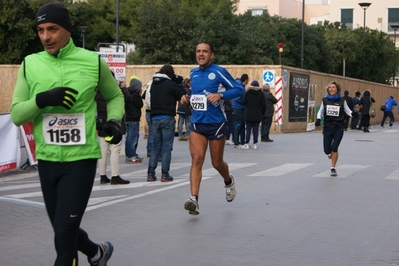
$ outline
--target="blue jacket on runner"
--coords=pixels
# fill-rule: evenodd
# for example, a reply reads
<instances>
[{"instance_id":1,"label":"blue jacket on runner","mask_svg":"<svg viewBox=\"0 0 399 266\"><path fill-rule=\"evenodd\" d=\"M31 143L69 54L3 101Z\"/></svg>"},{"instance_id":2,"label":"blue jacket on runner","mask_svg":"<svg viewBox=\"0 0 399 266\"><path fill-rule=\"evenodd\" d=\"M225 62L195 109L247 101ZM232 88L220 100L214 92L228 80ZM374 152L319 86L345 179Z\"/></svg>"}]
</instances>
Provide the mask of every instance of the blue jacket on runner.
<instances>
[{"instance_id":1,"label":"blue jacket on runner","mask_svg":"<svg viewBox=\"0 0 399 266\"><path fill-rule=\"evenodd\" d=\"M241 93L240 95L232 100L232 105L233 109L245 109L246 106L243 104L242 103L242 99L244 96L246 91L245 90L245 86L243 82L239 79L236 79L236 82L239 84Z\"/></svg>"},{"instance_id":2,"label":"blue jacket on runner","mask_svg":"<svg viewBox=\"0 0 399 266\"><path fill-rule=\"evenodd\" d=\"M192 119L192 123L219 124L226 122L226 118L223 107L223 100L221 100L220 104L216 107L205 100L204 89L211 93L219 93L218 88L221 83L226 89L223 93L223 99L225 100L235 98L241 95L241 88L225 68L212 63L203 69L199 67L192 69L190 73L192 92L190 99L191 105L193 109Z\"/></svg>"}]
</instances>

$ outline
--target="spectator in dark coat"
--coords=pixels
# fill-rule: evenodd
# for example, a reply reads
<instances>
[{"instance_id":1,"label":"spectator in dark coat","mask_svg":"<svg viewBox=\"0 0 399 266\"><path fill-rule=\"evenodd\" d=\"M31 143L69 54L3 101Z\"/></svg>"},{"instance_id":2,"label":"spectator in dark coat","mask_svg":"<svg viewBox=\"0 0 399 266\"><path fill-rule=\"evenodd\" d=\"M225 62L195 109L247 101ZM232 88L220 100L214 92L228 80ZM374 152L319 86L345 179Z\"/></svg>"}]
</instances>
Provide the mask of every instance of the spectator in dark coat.
<instances>
[{"instance_id":1,"label":"spectator in dark coat","mask_svg":"<svg viewBox=\"0 0 399 266\"><path fill-rule=\"evenodd\" d=\"M350 91L346 90L344 92L344 97L343 97L351 111L353 111L353 102L352 97L349 96L349 92ZM344 121L343 128L344 126L344 131L348 131L347 130L349 123L350 118L345 112L344 117Z\"/></svg>"},{"instance_id":2,"label":"spectator in dark coat","mask_svg":"<svg viewBox=\"0 0 399 266\"><path fill-rule=\"evenodd\" d=\"M251 133L251 129L253 133L253 149L257 149L258 136L259 130L259 125L266 110L266 102L265 97L259 85L258 81L254 80L251 83L242 100L242 104L245 104L246 137L245 142L243 149L249 149L249 144Z\"/></svg>"},{"instance_id":3,"label":"spectator in dark coat","mask_svg":"<svg viewBox=\"0 0 399 266\"><path fill-rule=\"evenodd\" d=\"M151 95L150 103L151 107L150 115L151 121L151 134L153 134L154 142L152 147L150 159L148 165L147 178L147 182L152 182L157 180L155 173L156 168L157 168L159 155L162 153L162 170L161 182L166 182L173 181L173 177L169 174L175 131L175 127L176 105L181 99L184 94L178 84L180 84L177 79L172 65L167 64L161 67L160 71L153 76L153 80L150 91Z\"/></svg>"},{"instance_id":4,"label":"spectator in dark coat","mask_svg":"<svg viewBox=\"0 0 399 266\"><path fill-rule=\"evenodd\" d=\"M270 87L269 84L264 84L263 87L263 93L265 97L266 103L266 110L264 114L262 119L261 132L261 141L264 142L272 142L274 141L269 138L269 134L273 116L274 112L274 106L277 102L277 100L270 91Z\"/></svg>"},{"instance_id":5,"label":"spectator in dark coat","mask_svg":"<svg viewBox=\"0 0 399 266\"><path fill-rule=\"evenodd\" d=\"M371 94L369 90L366 90L360 100L361 112L362 115L361 124L363 127L363 132L366 133L370 133L369 129L370 123L370 118L369 111L371 104L375 102L374 98L371 97ZM361 130L360 126L359 129L360 130Z\"/></svg>"}]
</instances>

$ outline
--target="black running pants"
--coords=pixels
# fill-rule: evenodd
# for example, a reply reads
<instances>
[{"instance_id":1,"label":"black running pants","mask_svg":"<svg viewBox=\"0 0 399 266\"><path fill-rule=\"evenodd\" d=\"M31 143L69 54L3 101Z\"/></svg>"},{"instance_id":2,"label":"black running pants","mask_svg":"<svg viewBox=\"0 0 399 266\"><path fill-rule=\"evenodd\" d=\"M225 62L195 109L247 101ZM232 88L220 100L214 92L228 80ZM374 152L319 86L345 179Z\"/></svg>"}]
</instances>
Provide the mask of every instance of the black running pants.
<instances>
[{"instance_id":1,"label":"black running pants","mask_svg":"<svg viewBox=\"0 0 399 266\"><path fill-rule=\"evenodd\" d=\"M88 202L92 189L96 171L97 163L97 159L88 159L74 162L54 162L39 160L38 164L39 174L46 209L55 233L54 239L57 256L54 266L67 266L78 265L78 250L87 255L89 258L94 257L98 249L98 245L92 242L85 231L80 228L80 224Z\"/></svg>"}]
</instances>

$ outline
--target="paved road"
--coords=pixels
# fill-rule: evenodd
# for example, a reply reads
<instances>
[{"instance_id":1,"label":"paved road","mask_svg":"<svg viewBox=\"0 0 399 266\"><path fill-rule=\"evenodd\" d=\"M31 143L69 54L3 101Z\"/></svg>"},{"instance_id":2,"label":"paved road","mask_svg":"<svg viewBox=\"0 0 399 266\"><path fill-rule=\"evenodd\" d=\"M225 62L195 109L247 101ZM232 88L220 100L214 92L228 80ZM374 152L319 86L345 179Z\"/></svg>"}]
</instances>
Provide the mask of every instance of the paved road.
<instances>
[{"instance_id":1,"label":"paved road","mask_svg":"<svg viewBox=\"0 0 399 266\"><path fill-rule=\"evenodd\" d=\"M346 131L340 147L340 155L337 169L338 177L329 177L330 162L322 151L322 133L318 132L273 135L274 143L261 143L258 150L240 150L226 145L225 158L236 178L237 198L231 203L225 202L222 178L211 168L209 154L205 163L200 198L200 216L191 216L182 207L189 194L189 174L190 160L187 142L175 141L171 173L176 180L169 183L146 183L147 157L142 165L128 165L124 163L124 157L120 157L122 177L130 180L132 184L122 186L100 185L97 177L89 205L82 224L94 241L108 240L114 244L115 250L109 265L170 266L269 265L273 266L310 265L399 265L399 126L395 125L396 129L373 128L369 134L356 131ZM53 243L53 234L44 208L36 171L20 171L0 177L0 265L53 265L55 254ZM140 139L139 154L145 156L145 141ZM86 258L81 254L80 265L87 265Z\"/></svg>"}]
</instances>

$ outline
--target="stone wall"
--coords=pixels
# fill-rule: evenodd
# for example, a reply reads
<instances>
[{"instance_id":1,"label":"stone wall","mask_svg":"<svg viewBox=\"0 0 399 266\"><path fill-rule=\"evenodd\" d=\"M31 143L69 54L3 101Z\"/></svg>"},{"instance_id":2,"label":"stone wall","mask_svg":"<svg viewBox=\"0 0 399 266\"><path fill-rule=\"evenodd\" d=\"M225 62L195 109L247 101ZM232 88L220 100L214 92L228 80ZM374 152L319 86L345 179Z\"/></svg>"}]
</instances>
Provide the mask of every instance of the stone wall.
<instances>
[{"instance_id":1,"label":"stone wall","mask_svg":"<svg viewBox=\"0 0 399 266\"><path fill-rule=\"evenodd\" d=\"M343 90L348 90L352 98L356 91L370 90L372 96L376 101L377 117L371 119L371 124L377 124L381 121L383 112L379 111L379 107L389 95L393 95L395 99L399 99L399 88L345 77L306 70L284 66L266 65L230 65L225 67L229 71L234 78L238 78L244 73L249 74L250 80L258 80L261 85L262 83L263 70L276 70L276 76L281 76L284 70L287 70L288 76L292 72L310 75L310 84L316 88L315 92L316 106L319 106L322 98L326 92L326 86L330 81L335 81L341 84ZM6 113L10 110L12 94L15 84L19 65L0 65L0 113ZM283 124L280 128L280 131L285 133L292 132L304 132L307 128L307 122L288 122L288 118L289 90L288 85L283 88ZM129 65L127 68L127 81L131 75L139 76L144 85L151 79L152 75L160 69L161 65ZM190 70L196 65L173 65L176 73L184 77L188 77ZM274 122L271 131L273 133L276 129ZM141 121L145 121L144 112L143 108L143 115ZM395 108L394 113L397 118L397 109ZM274 89L271 89L272 93L274 93ZM143 127L143 123L141 123L141 128Z\"/></svg>"}]
</instances>

